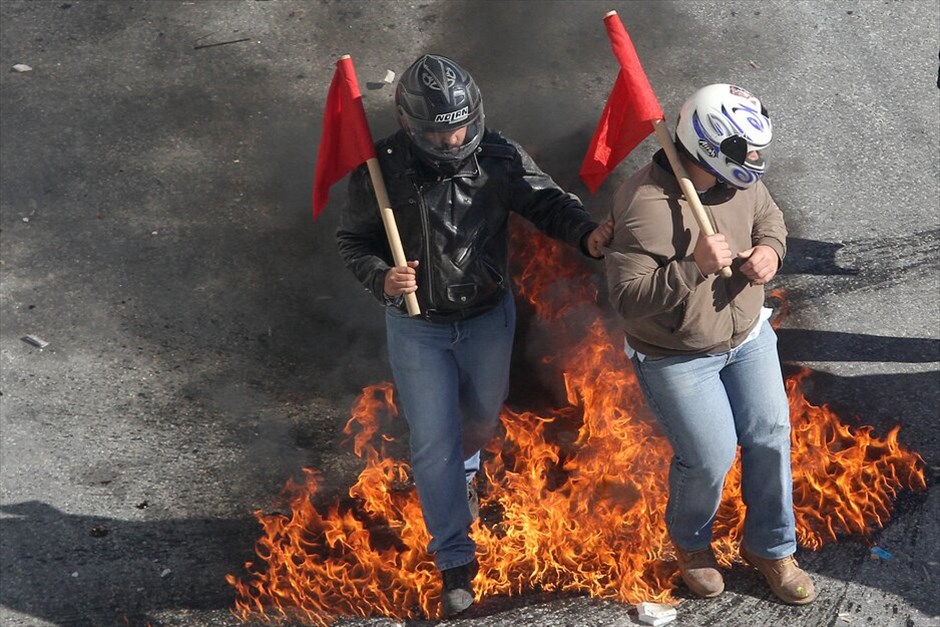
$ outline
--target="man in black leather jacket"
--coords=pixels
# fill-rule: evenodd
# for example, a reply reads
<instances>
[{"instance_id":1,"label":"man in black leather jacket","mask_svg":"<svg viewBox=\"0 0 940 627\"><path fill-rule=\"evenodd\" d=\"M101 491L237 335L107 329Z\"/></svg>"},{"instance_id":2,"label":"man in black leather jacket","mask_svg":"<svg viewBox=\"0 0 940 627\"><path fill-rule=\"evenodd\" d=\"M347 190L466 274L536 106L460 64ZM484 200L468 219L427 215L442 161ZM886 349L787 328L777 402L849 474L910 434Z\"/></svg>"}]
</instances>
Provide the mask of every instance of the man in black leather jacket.
<instances>
[{"instance_id":1,"label":"man in black leather jacket","mask_svg":"<svg viewBox=\"0 0 940 627\"><path fill-rule=\"evenodd\" d=\"M481 94L471 76L453 60L435 55L423 55L404 72L395 93L401 130L375 145L408 265L395 267L367 169L362 165L350 177L349 198L337 235L338 247L347 266L380 303L385 304L389 355L399 399L409 425L412 468L426 526L433 539L428 548L444 578L443 611L447 616L466 610L474 602L471 581L477 572L475 546L468 534L477 511L472 480L479 467L479 452L495 431L508 388L509 365L515 324L515 311L508 274L509 216L511 210L530 220L540 230L598 259L612 235L612 224L597 225L577 197L562 190L516 142L485 128ZM403 294L416 293L422 315L410 317L402 306Z\"/></svg>"}]
</instances>

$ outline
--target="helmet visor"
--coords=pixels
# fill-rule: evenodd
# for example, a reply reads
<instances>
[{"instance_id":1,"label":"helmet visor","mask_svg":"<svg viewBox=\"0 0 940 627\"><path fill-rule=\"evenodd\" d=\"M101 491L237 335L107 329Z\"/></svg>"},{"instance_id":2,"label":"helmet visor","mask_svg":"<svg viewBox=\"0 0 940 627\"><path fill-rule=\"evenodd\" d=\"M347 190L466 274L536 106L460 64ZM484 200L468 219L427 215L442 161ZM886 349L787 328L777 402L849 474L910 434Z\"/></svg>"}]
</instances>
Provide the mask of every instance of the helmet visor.
<instances>
[{"instance_id":1,"label":"helmet visor","mask_svg":"<svg viewBox=\"0 0 940 627\"><path fill-rule=\"evenodd\" d=\"M449 161L461 161L469 157L478 145L483 133L483 119L482 106L480 106L457 123L451 123L445 119L433 121L420 120L403 113L403 117L407 124L408 133L415 145L421 150L436 160ZM447 116L436 116L441 119Z\"/></svg>"},{"instance_id":2,"label":"helmet visor","mask_svg":"<svg viewBox=\"0 0 940 627\"><path fill-rule=\"evenodd\" d=\"M753 167L760 167L763 163L763 154L767 146L762 147L754 146L749 144L746 139L738 135L734 135L726 138L722 141L719 147L721 153L735 163L741 165L750 165Z\"/></svg>"},{"instance_id":3,"label":"helmet visor","mask_svg":"<svg viewBox=\"0 0 940 627\"><path fill-rule=\"evenodd\" d=\"M758 172L763 172L765 165L764 154L766 146L761 147L750 145L745 138L738 135L734 135L726 138L721 142L719 148L722 154L726 156L729 160L736 164Z\"/></svg>"}]
</instances>

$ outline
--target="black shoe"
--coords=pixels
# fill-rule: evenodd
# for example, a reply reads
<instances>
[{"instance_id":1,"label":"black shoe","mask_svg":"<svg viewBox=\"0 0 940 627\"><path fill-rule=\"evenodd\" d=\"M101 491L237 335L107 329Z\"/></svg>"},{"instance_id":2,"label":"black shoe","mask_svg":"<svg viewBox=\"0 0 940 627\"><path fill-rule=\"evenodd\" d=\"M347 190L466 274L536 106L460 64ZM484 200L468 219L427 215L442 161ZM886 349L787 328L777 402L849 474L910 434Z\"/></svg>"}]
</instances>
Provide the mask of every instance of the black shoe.
<instances>
[{"instance_id":1,"label":"black shoe","mask_svg":"<svg viewBox=\"0 0 940 627\"><path fill-rule=\"evenodd\" d=\"M479 566L477 560L475 559L470 563L442 571L443 586L442 599L442 611L445 616L453 616L466 610L474 603L474 596L472 582L478 571Z\"/></svg>"}]
</instances>

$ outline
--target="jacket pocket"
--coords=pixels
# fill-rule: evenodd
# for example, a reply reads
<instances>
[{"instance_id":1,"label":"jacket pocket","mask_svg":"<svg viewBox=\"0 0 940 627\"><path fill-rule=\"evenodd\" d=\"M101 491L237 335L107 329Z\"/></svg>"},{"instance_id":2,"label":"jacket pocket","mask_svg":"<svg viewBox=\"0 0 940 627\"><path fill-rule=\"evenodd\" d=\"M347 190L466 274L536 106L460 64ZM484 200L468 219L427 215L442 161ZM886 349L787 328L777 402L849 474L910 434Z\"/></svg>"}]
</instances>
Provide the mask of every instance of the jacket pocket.
<instances>
[{"instance_id":1,"label":"jacket pocket","mask_svg":"<svg viewBox=\"0 0 940 627\"><path fill-rule=\"evenodd\" d=\"M650 318L651 326L655 329L654 333L658 336L665 338L670 338L676 335L680 330L686 316L686 304L683 302L670 310L659 313Z\"/></svg>"},{"instance_id":2,"label":"jacket pocket","mask_svg":"<svg viewBox=\"0 0 940 627\"><path fill-rule=\"evenodd\" d=\"M504 282L504 278L502 274L488 262L484 259L481 259L481 262L486 272L490 277L495 285L498 287L502 287Z\"/></svg>"},{"instance_id":3,"label":"jacket pocket","mask_svg":"<svg viewBox=\"0 0 940 627\"><path fill-rule=\"evenodd\" d=\"M687 303L685 300L673 310L673 323L670 332L673 333L680 333L685 325L687 316Z\"/></svg>"},{"instance_id":4,"label":"jacket pocket","mask_svg":"<svg viewBox=\"0 0 940 627\"><path fill-rule=\"evenodd\" d=\"M449 302L459 305L466 305L474 302L478 292L478 285L470 283L454 285L448 285L446 289L447 298Z\"/></svg>"},{"instance_id":5,"label":"jacket pocket","mask_svg":"<svg viewBox=\"0 0 940 627\"><path fill-rule=\"evenodd\" d=\"M673 332L674 339L688 350L707 350L730 339L733 331L732 326L731 314L729 308L716 306L713 284L706 288L701 287L692 292L684 303L681 317L677 317L676 326Z\"/></svg>"},{"instance_id":6,"label":"jacket pocket","mask_svg":"<svg viewBox=\"0 0 940 627\"><path fill-rule=\"evenodd\" d=\"M477 242L480 234L483 230L485 225L482 223L477 225L471 233L464 238L464 243L453 252L453 263L457 268L464 269L468 263L473 257L473 253L481 249L482 245Z\"/></svg>"}]
</instances>

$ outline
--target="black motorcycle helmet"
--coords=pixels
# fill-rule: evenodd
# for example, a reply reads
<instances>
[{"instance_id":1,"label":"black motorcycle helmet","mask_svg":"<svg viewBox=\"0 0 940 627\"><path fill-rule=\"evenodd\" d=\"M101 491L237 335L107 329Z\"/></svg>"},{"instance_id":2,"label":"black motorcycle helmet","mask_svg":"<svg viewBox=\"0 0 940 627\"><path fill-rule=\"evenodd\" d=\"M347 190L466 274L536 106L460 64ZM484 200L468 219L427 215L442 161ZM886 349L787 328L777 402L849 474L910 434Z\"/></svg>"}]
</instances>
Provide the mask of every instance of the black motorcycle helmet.
<instances>
[{"instance_id":1,"label":"black motorcycle helmet","mask_svg":"<svg viewBox=\"0 0 940 627\"><path fill-rule=\"evenodd\" d=\"M476 150L484 133L484 116L481 93L469 73L451 59L442 56L428 54L419 58L401 76L396 91L395 100L401 126L426 162L440 170L453 171ZM466 128L462 137L458 132Z\"/></svg>"}]
</instances>

